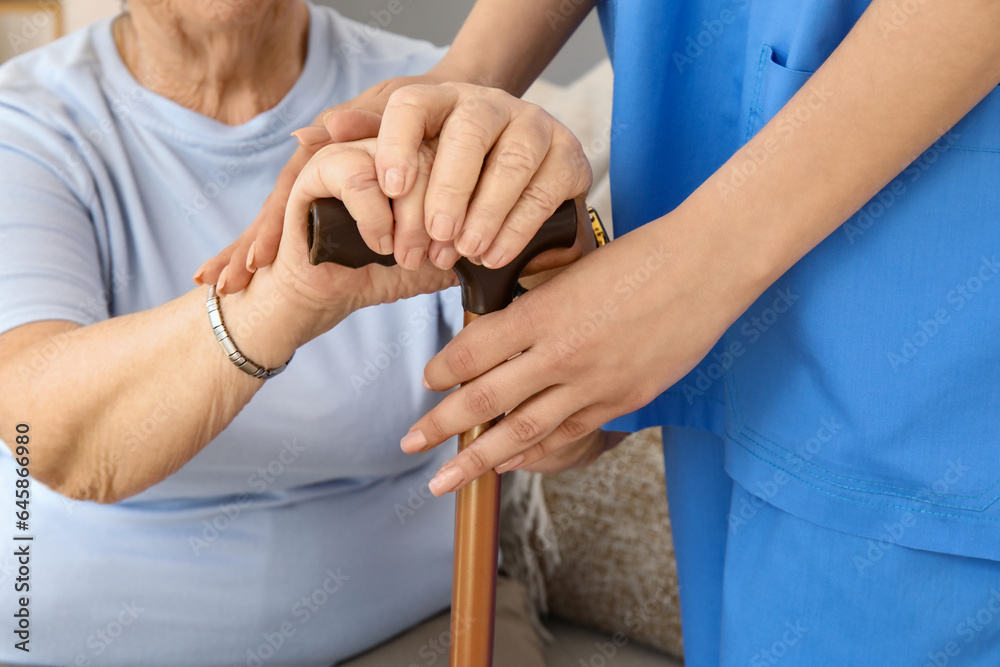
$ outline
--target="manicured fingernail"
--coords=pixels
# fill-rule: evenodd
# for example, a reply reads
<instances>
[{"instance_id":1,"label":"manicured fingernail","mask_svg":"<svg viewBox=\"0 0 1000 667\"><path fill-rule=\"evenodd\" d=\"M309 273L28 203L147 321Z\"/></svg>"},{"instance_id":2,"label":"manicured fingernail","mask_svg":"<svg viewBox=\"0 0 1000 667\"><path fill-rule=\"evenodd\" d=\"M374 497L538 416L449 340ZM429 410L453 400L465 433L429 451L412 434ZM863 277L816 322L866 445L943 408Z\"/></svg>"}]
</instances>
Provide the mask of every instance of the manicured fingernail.
<instances>
[{"instance_id":1,"label":"manicured fingernail","mask_svg":"<svg viewBox=\"0 0 1000 667\"><path fill-rule=\"evenodd\" d=\"M436 496L440 496L453 490L463 482L465 478L465 473L459 466L450 466L445 468L440 472L430 481L429 486L430 491Z\"/></svg>"},{"instance_id":2,"label":"manicured fingernail","mask_svg":"<svg viewBox=\"0 0 1000 667\"><path fill-rule=\"evenodd\" d=\"M248 250L246 265L247 270L253 273L255 272L257 267L253 263L255 251L255 242L251 244Z\"/></svg>"},{"instance_id":3,"label":"manicured fingernail","mask_svg":"<svg viewBox=\"0 0 1000 667\"><path fill-rule=\"evenodd\" d=\"M408 251L404 259L404 267L410 269L418 269L424 260L425 252L424 248L414 248Z\"/></svg>"},{"instance_id":4,"label":"manicured fingernail","mask_svg":"<svg viewBox=\"0 0 1000 667\"><path fill-rule=\"evenodd\" d=\"M492 247L489 251L483 258L483 265L490 269L495 268L504 264L506 259L506 253L502 248Z\"/></svg>"},{"instance_id":5,"label":"manicured fingernail","mask_svg":"<svg viewBox=\"0 0 1000 667\"><path fill-rule=\"evenodd\" d=\"M495 467L495 471L500 473L512 470L523 464L526 458L524 454L518 454L507 461Z\"/></svg>"},{"instance_id":6,"label":"manicured fingernail","mask_svg":"<svg viewBox=\"0 0 1000 667\"><path fill-rule=\"evenodd\" d=\"M328 111L328 112L324 114L321 120L321 125L325 127L326 127L328 121L331 116L335 113L337 112L333 111Z\"/></svg>"},{"instance_id":7,"label":"manicured fingernail","mask_svg":"<svg viewBox=\"0 0 1000 667\"><path fill-rule=\"evenodd\" d=\"M319 143L330 140L330 136L325 127L308 126L297 130L291 133L291 136L295 137L301 146L307 147Z\"/></svg>"},{"instance_id":8,"label":"manicured fingernail","mask_svg":"<svg viewBox=\"0 0 1000 667\"><path fill-rule=\"evenodd\" d=\"M204 273L206 269L204 265L199 268L193 276L192 279L199 286L203 285L201 278Z\"/></svg>"},{"instance_id":9,"label":"manicured fingernail","mask_svg":"<svg viewBox=\"0 0 1000 667\"><path fill-rule=\"evenodd\" d=\"M449 216L441 214L436 214L432 221L430 232L430 236L434 239L440 241L450 241L454 232L455 226L454 220Z\"/></svg>"},{"instance_id":10,"label":"manicured fingernail","mask_svg":"<svg viewBox=\"0 0 1000 667\"><path fill-rule=\"evenodd\" d=\"M386 190L385 194L392 197L398 196L403 190L405 184L405 180L401 171L394 167L389 169L385 173L385 184Z\"/></svg>"},{"instance_id":11,"label":"manicured fingernail","mask_svg":"<svg viewBox=\"0 0 1000 667\"><path fill-rule=\"evenodd\" d=\"M468 257L478 254L478 250L483 236L477 231L469 229L464 232L455 244L457 251L462 255Z\"/></svg>"},{"instance_id":12,"label":"manicured fingernail","mask_svg":"<svg viewBox=\"0 0 1000 667\"><path fill-rule=\"evenodd\" d=\"M403 451L410 454L422 451L427 445L427 440L423 433L419 430L415 430L405 435L400 442L400 446Z\"/></svg>"},{"instance_id":13,"label":"manicured fingernail","mask_svg":"<svg viewBox=\"0 0 1000 667\"><path fill-rule=\"evenodd\" d=\"M460 256L456 250L452 247L441 249L433 259L433 262L438 268L446 270L451 269L458 260Z\"/></svg>"},{"instance_id":14,"label":"manicured fingernail","mask_svg":"<svg viewBox=\"0 0 1000 667\"><path fill-rule=\"evenodd\" d=\"M216 290L219 295L225 295L225 285L227 278L228 270L228 266L222 270L219 276L216 286Z\"/></svg>"},{"instance_id":15,"label":"manicured fingernail","mask_svg":"<svg viewBox=\"0 0 1000 667\"><path fill-rule=\"evenodd\" d=\"M429 384L425 377L422 377L422 383L424 387L428 390L432 390L432 388Z\"/></svg>"},{"instance_id":16,"label":"manicured fingernail","mask_svg":"<svg viewBox=\"0 0 1000 667\"><path fill-rule=\"evenodd\" d=\"M379 239L378 245L379 247L379 254L385 255L389 255L393 253L393 244L391 235L385 235Z\"/></svg>"}]
</instances>

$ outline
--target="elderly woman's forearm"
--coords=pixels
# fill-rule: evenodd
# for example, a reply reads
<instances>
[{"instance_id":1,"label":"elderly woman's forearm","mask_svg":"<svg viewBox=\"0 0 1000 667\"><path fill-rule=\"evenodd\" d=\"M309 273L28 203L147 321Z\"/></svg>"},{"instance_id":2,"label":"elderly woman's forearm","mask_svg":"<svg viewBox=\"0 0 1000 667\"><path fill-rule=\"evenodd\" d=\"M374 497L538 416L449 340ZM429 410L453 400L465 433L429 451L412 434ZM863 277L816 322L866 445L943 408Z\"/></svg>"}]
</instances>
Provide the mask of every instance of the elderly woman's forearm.
<instances>
[{"instance_id":1,"label":"elderly woman's forearm","mask_svg":"<svg viewBox=\"0 0 1000 667\"><path fill-rule=\"evenodd\" d=\"M207 289L199 288L162 306L72 330L23 349L0 367L0 383L13 390L0 399L0 414L4 414L1 436L11 443L14 423L29 423L37 446L32 455L32 475L53 489L72 498L114 503L152 486L180 468L224 429L264 383L238 370L227 358L212 333L205 307ZM266 278L246 293L223 299L225 324L245 355L268 368L280 365L293 353L302 331L288 315L280 291L267 292ZM47 351L44 364L32 363L41 347Z\"/></svg>"},{"instance_id":2,"label":"elderly woman's forearm","mask_svg":"<svg viewBox=\"0 0 1000 667\"><path fill-rule=\"evenodd\" d=\"M462 73L459 78L465 82L501 88L519 97L541 73L594 6L597 0L478 0L440 66Z\"/></svg>"}]
</instances>

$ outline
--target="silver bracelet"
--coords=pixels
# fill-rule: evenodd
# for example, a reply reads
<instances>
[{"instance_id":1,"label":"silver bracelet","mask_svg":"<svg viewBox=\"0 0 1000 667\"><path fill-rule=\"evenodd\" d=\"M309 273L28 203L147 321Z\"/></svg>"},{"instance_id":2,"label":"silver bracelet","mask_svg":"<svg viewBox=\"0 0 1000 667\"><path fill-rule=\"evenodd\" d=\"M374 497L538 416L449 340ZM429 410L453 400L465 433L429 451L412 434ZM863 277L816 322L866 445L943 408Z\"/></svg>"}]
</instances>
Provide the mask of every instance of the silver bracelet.
<instances>
[{"instance_id":1,"label":"silver bracelet","mask_svg":"<svg viewBox=\"0 0 1000 667\"><path fill-rule=\"evenodd\" d=\"M236 346L224 324L220 307L220 300L215 285L211 285L206 303L207 313L215 335L219 343L231 362L244 372L256 378L266 380L281 373L287 366L294 354L282 365L273 369L266 369L251 361L244 356Z\"/></svg>"}]
</instances>

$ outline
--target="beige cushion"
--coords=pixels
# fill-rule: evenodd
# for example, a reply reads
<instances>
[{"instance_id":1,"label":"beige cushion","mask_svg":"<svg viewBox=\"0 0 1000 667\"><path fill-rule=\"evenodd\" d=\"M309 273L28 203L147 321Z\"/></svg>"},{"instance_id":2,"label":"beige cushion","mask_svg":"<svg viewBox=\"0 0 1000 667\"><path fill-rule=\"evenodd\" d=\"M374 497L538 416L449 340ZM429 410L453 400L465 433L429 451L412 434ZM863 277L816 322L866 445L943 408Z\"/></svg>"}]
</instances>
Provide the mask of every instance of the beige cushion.
<instances>
[{"instance_id":1,"label":"beige cushion","mask_svg":"<svg viewBox=\"0 0 1000 667\"><path fill-rule=\"evenodd\" d=\"M621 631L629 638L678 657L683 655L676 569L666 498L660 431L654 428L634 434L589 467L542 477L544 493L551 519L550 536L535 536L543 541L554 537L560 557L558 564L545 568L548 605L552 615L609 633Z\"/></svg>"}]
</instances>

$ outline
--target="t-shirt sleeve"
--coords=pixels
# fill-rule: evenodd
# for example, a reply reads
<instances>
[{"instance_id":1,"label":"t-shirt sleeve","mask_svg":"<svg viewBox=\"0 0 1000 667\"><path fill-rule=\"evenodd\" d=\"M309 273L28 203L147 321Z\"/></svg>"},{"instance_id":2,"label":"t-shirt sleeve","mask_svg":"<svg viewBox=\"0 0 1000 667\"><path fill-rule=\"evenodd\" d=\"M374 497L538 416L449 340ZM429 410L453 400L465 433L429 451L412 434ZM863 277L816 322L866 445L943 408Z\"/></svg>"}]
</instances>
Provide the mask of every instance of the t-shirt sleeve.
<instances>
[{"instance_id":1,"label":"t-shirt sleeve","mask_svg":"<svg viewBox=\"0 0 1000 667\"><path fill-rule=\"evenodd\" d=\"M108 293L105 288L99 248L91 213L85 202L86 192L81 196L80 180L67 173L67 162L59 157L72 155L71 143L29 116L0 108L0 266L0 333L31 322L54 319L72 321L85 326L108 318ZM76 170L85 170L85 166L77 161Z\"/></svg>"}]
</instances>

